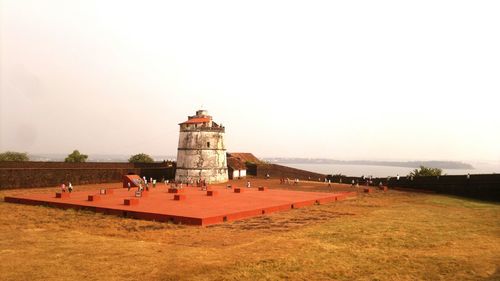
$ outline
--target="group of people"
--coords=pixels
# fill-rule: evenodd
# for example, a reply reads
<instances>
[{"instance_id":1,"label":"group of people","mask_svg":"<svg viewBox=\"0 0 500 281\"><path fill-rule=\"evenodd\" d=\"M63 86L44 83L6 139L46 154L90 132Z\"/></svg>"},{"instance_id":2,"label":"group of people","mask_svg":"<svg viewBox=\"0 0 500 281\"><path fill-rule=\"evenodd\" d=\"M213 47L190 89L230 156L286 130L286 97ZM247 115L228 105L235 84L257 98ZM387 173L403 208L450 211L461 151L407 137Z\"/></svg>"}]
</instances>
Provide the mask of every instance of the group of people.
<instances>
[{"instance_id":1,"label":"group of people","mask_svg":"<svg viewBox=\"0 0 500 281\"><path fill-rule=\"evenodd\" d=\"M66 187L66 184L64 183L61 184L61 191L64 192L68 191L70 194L73 190L73 187L71 182L70 181Z\"/></svg>"},{"instance_id":2,"label":"group of people","mask_svg":"<svg viewBox=\"0 0 500 281\"><path fill-rule=\"evenodd\" d=\"M138 189L137 191L144 191L144 188L146 191L150 191L149 190L150 183L154 189L155 187L156 189L157 180L152 178L152 177L148 180L145 176L141 179L134 179L134 182ZM127 184L128 191L130 191L131 187L131 183L129 181Z\"/></svg>"},{"instance_id":3,"label":"group of people","mask_svg":"<svg viewBox=\"0 0 500 281\"><path fill-rule=\"evenodd\" d=\"M293 180L288 179L290 178L286 178L282 177L281 179L280 177L280 184L285 184L289 185L293 183L294 185L298 185L299 184L299 180L300 179L296 178Z\"/></svg>"}]
</instances>

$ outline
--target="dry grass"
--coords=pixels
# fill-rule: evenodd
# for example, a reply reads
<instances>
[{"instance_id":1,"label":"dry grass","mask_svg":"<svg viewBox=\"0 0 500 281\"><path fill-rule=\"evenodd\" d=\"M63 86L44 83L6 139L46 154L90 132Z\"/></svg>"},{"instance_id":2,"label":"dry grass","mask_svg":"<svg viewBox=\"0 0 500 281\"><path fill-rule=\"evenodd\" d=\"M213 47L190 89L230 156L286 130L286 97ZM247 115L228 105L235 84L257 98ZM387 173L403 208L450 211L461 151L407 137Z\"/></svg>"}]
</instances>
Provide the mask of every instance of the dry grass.
<instances>
[{"instance_id":1,"label":"dry grass","mask_svg":"<svg viewBox=\"0 0 500 281\"><path fill-rule=\"evenodd\" d=\"M7 280L271 280L500 280L500 205L444 196L391 191L385 194L361 195L356 199L316 206L203 228L135 220L78 211L12 204L0 202L0 279ZM27 190L0 191L0 196L10 195ZM305 182L301 189L310 189ZM311 189L322 189L315 184Z\"/></svg>"}]
</instances>

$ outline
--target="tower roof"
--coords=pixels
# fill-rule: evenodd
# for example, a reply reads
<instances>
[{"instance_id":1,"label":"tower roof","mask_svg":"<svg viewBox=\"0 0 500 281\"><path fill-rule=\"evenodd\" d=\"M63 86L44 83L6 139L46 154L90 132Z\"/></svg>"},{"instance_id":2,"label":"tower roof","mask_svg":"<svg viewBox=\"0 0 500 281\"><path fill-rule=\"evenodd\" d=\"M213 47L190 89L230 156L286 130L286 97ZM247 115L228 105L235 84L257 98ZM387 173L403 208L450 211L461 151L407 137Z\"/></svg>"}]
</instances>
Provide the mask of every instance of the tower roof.
<instances>
[{"instance_id":1,"label":"tower roof","mask_svg":"<svg viewBox=\"0 0 500 281\"><path fill-rule=\"evenodd\" d=\"M179 124L196 124L209 122L212 119L205 117L200 117L202 118L196 117L192 118L190 118L190 119L182 123Z\"/></svg>"}]
</instances>

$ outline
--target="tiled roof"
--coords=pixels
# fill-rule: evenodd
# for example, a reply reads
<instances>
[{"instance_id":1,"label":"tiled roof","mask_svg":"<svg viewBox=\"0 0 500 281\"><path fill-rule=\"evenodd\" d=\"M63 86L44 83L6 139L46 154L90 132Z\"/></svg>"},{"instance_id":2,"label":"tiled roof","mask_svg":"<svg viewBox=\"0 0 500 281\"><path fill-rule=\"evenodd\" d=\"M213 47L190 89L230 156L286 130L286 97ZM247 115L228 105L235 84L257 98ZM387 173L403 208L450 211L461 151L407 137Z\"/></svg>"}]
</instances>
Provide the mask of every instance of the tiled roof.
<instances>
[{"instance_id":1,"label":"tiled roof","mask_svg":"<svg viewBox=\"0 0 500 281\"><path fill-rule=\"evenodd\" d=\"M205 123L210 121L210 119L208 118L192 118L180 124L192 124Z\"/></svg>"},{"instance_id":2,"label":"tiled roof","mask_svg":"<svg viewBox=\"0 0 500 281\"><path fill-rule=\"evenodd\" d=\"M246 170L246 166L242 160L238 158L232 157L228 157L227 160L228 167L234 170Z\"/></svg>"},{"instance_id":3,"label":"tiled roof","mask_svg":"<svg viewBox=\"0 0 500 281\"><path fill-rule=\"evenodd\" d=\"M257 164L261 163L261 161L251 153L228 153L229 155L229 157L234 157L238 158L244 162L251 162Z\"/></svg>"}]
</instances>

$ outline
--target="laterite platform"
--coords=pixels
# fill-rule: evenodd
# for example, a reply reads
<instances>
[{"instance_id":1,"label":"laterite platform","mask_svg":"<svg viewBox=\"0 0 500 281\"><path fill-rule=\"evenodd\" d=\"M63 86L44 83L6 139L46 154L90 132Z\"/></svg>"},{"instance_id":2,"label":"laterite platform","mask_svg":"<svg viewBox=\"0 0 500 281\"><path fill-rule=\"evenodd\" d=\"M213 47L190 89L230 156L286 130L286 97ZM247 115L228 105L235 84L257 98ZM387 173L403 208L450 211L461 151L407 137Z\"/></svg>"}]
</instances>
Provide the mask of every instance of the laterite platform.
<instances>
[{"instance_id":1,"label":"laterite platform","mask_svg":"<svg viewBox=\"0 0 500 281\"><path fill-rule=\"evenodd\" d=\"M89 210L101 213L140 219L161 221L195 225L208 225L252 217L279 211L283 211L318 204L322 204L344 199L348 196L355 196L356 192L344 192L334 193L293 191L273 189L264 189L260 191L256 188L240 188L243 192L237 193L232 189L221 186L210 186L211 196L197 187L185 187L180 194L170 193L167 187L159 184L155 189L150 188L147 196L135 197L136 188L129 190L122 188L110 190L104 196L99 194L101 190L72 192L70 197L64 198L56 198L56 193L46 194L35 194L5 197L6 202L34 205L42 205L66 209L71 208ZM174 200L174 196L178 196L178 200Z\"/></svg>"}]
</instances>

